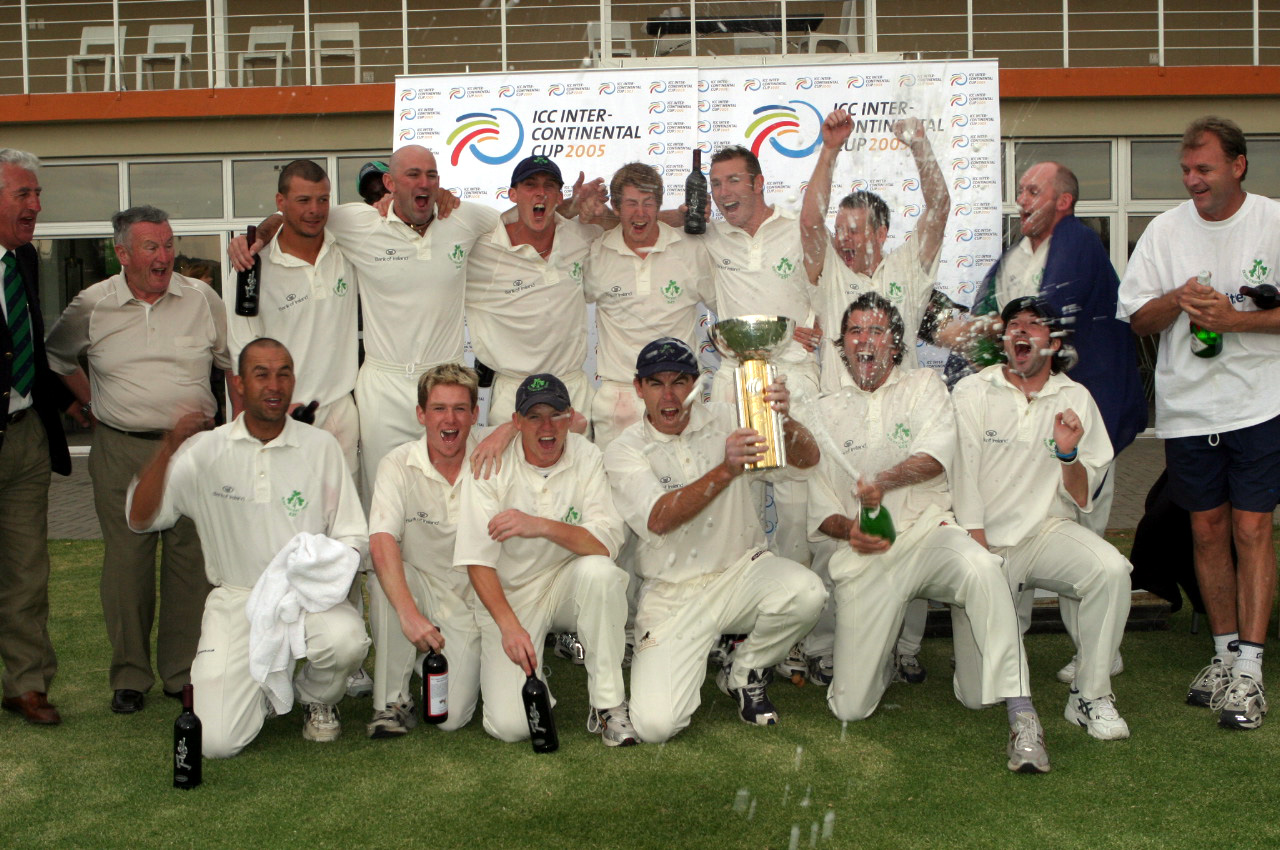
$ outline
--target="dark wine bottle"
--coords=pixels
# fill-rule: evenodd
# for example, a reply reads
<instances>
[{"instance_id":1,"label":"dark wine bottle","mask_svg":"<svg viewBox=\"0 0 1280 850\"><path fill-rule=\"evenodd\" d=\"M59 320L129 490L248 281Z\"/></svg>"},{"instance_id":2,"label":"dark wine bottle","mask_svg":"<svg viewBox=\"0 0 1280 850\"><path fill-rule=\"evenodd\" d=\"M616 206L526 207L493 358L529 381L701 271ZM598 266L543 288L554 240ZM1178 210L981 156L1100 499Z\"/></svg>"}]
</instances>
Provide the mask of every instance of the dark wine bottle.
<instances>
[{"instance_id":1,"label":"dark wine bottle","mask_svg":"<svg viewBox=\"0 0 1280 850\"><path fill-rule=\"evenodd\" d=\"M1256 286L1242 286L1239 291L1243 295L1249 296L1260 310L1269 310L1280 307L1280 293L1274 285L1268 284L1260 284Z\"/></svg>"},{"instance_id":2,"label":"dark wine bottle","mask_svg":"<svg viewBox=\"0 0 1280 850\"><path fill-rule=\"evenodd\" d=\"M708 197L708 182L701 170L701 151L695 147L693 151L693 160L692 169L685 181L685 202L686 208L684 227L685 232L691 234L703 234L706 230L706 208Z\"/></svg>"},{"instance_id":3,"label":"dark wine bottle","mask_svg":"<svg viewBox=\"0 0 1280 850\"><path fill-rule=\"evenodd\" d=\"M183 710L174 722L174 747L173 751L174 767L173 785L177 788L190 789L200 785L202 780L202 723L193 711L193 685L183 685L182 696Z\"/></svg>"},{"instance_id":4,"label":"dark wine bottle","mask_svg":"<svg viewBox=\"0 0 1280 850\"><path fill-rule=\"evenodd\" d=\"M318 400L313 400L306 405L298 407L293 410L290 415L294 419L305 424L314 425L316 414L319 404Z\"/></svg>"},{"instance_id":5,"label":"dark wine bottle","mask_svg":"<svg viewBox=\"0 0 1280 850\"><path fill-rule=\"evenodd\" d=\"M528 675L521 694L529 727L532 747L535 753L548 753L558 750L558 738L548 690L543 682L533 675Z\"/></svg>"},{"instance_id":6,"label":"dark wine bottle","mask_svg":"<svg viewBox=\"0 0 1280 850\"><path fill-rule=\"evenodd\" d=\"M422 674L423 688L423 709L425 722L433 724L443 724L448 718L448 662L444 655L429 649L424 659Z\"/></svg>"},{"instance_id":7,"label":"dark wine bottle","mask_svg":"<svg viewBox=\"0 0 1280 850\"><path fill-rule=\"evenodd\" d=\"M259 292L261 268L261 259L259 255L253 255L253 265L250 269L237 272L237 276L235 300L235 314L241 316L257 316L259 311ZM256 227L251 225L247 229L246 240L251 248L256 240Z\"/></svg>"}]
</instances>

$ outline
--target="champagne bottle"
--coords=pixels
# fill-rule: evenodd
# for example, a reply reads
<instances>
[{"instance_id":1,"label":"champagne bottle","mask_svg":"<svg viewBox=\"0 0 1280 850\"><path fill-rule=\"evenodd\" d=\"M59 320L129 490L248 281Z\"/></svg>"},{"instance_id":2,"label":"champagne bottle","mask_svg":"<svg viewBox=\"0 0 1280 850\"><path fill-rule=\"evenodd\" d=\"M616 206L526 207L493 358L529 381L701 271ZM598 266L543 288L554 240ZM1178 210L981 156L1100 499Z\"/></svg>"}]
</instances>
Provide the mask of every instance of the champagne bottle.
<instances>
[{"instance_id":1,"label":"champagne bottle","mask_svg":"<svg viewBox=\"0 0 1280 850\"><path fill-rule=\"evenodd\" d=\"M296 408L291 412L290 416L294 419L300 422L311 425L315 425L315 417L319 404L318 400L313 400L306 405Z\"/></svg>"},{"instance_id":2,"label":"champagne bottle","mask_svg":"<svg viewBox=\"0 0 1280 850\"><path fill-rule=\"evenodd\" d=\"M424 659L422 674L424 717L425 722L432 724L443 724L448 718L448 662L444 655L430 649Z\"/></svg>"},{"instance_id":3,"label":"champagne bottle","mask_svg":"<svg viewBox=\"0 0 1280 850\"><path fill-rule=\"evenodd\" d=\"M202 784L202 723L193 711L193 685L183 685L182 696L183 710L174 722L174 775L173 784L175 788L190 789Z\"/></svg>"},{"instance_id":4,"label":"champagne bottle","mask_svg":"<svg viewBox=\"0 0 1280 850\"><path fill-rule=\"evenodd\" d=\"M1197 357L1206 358L1216 357L1222 350L1222 335L1217 332L1207 330L1198 326L1194 322L1190 322L1190 345L1192 353ZM1211 271L1201 271L1197 277L1197 283L1207 286L1210 282L1211 276Z\"/></svg>"},{"instance_id":5,"label":"champagne bottle","mask_svg":"<svg viewBox=\"0 0 1280 850\"><path fill-rule=\"evenodd\" d=\"M685 232L691 234L703 234L706 230L706 208L708 197L708 181L701 171L701 151L695 147L693 151L693 160L692 169L685 182L686 193L685 198L686 209L684 227Z\"/></svg>"},{"instance_id":6,"label":"champagne bottle","mask_svg":"<svg viewBox=\"0 0 1280 850\"><path fill-rule=\"evenodd\" d=\"M861 510L859 526L864 534L881 537L892 543L896 540L896 531L890 513L882 503L875 508L870 508L864 505Z\"/></svg>"},{"instance_id":7,"label":"champagne bottle","mask_svg":"<svg viewBox=\"0 0 1280 850\"><path fill-rule=\"evenodd\" d=\"M529 675L522 689L521 695L530 732L532 746L535 753L548 753L558 750L558 738L548 690L543 682L533 675Z\"/></svg>"},{"instance_id":8,"label":"champagne bottle","mask_svg":"<svg viewBox=\"0 0 1280 850\"><path fill-rule=\"evenodd\" d=\"M261 269L261 259L259 255L253 255L253 265L250 269L237 272L235 303L235 314L241 316L257 316L259 311L259 289ZM249 247L253 245L256 240L256 227L251 225L247 229L246 237Z\"/></svg>"},{"instance_id":9,"label":"champagne bottle","mask_svg":"<svg viewBox=\"0 0 1280 850\"><path fill-rule=\"evenodd\" d=\"M1255 287L1243 285L1240 289L1240 294L1250 297L1260 310L1269 310L1280 307L1280 291L1272 284L1261 284Z\"/></svg>"}]
</instances>

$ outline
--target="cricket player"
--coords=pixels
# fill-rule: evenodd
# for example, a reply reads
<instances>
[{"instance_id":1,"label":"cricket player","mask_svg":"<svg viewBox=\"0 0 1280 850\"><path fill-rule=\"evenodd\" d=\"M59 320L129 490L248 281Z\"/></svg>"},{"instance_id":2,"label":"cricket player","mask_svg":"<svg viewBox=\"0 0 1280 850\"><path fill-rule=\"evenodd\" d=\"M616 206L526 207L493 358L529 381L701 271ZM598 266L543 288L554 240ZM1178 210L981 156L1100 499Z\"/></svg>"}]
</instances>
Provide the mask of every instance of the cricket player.
<instances>
[{"instance_id":1,"label":"cricket player","mask_svg":"<svg viewBox=\"0 0 1280 850\"><path fill-rule=\"evenodd\" d=\"M719 688L735 700L740 719L752 725L776 725L779 714L767 695L767 672L815 622L827 597L820 580L803 565L774 555L767 548L750 487L751 478L762 474L795 476L818 462L818 449L805 427L788 416L790 396L784 384L773 383L764 396L783 416L788 467L773 473L747 472L744 465L760 461L764 451L759 432L739 427L734 405L693 403L700 371L693 350L680 339L666 338L652 341L638 356L633 388L644 405L645 417L625 430L606 450L605 463L616 505L639 540L636 567L642 581L635 630L639 637L632 665L632 717L643 741L664 742L685 728L698 707L708 654L723 633L748 635L716 677Z\"/></svg>"},{"instance_id":2,"label":"cricket player","mask_svg":"<svg viewBox=\"0 0 1280 850\"><path fill-rule=\"evenodd\" d=\"M1078 509L1090 511L1100 473L1112 459L1110 440L1096 405L1086 389L1058 371L1054 359L1063 342L1050 328L1057 319L1047 304L1032 296L1009 301L1001 314L1007 363L990 366L958 383L953 393L958 433L957 470L953 483L955 517L973 537L1003 559L1008 583L1014 594L1030 594L1040 587L1079 601L1076 655L1078 663L1064 714L1067 720L1086 729L1091 736L1104 740L1128 738L1129 728L1116 709L1110 674L1123 634L1130 605L1130 564L1113 546L1073 520Z\"/></svg>"},{"instance_id":3,"label":"cricket player","mask_svg":"<svg viewBox=\"0 0 1280 850\"><path fill-rule=\"evenodd\" d=\"M205 603L198 648L191 672L197 714L202 720L204 755L216 758L234 756L255 739L265 719L275 713L262 686L250 676L250 625L245 602L269 563L300 531L324 535L361 553L367 545L367 526L339 444L328 432L294 421L288 414L295 382L291 355L279 341L261 338L243 347L236 375L231 378L244 401L244 411L230 423L203 433L200 414L184 416L161 442L158 452L130 488L127 507L129 527L139 532L170 528L182 515L191 517L200 531L208 580L214 586ZM333 593L340 601L323 611L303 612L307 662L294 679L294 690L305 711L303 738L324 742L336 740L341 729L337 706L344 693L349 675L359 666L370 644L362 618L346 598L350 573Z\"/></svg>"},{"instance_id":4,"label":"cricket player","mask_svg":"<svg viewBox=\"0 0 1280 850\"><path fill-rule=\"evenodd\" d=\"M467 570L483 609L477 611L481 640L480 675L484 729L503 741L526 740L529 735L520 695L522 681L539 671L544 638L549 631L576 633L584 648L590 701L588 732L599 732L606 747L634 745L638 740L630 722L621 667L624 652L627 576L613 561L622 540L622 522L612 504L599 450L582 436L569 432L573 412L568 388L552 374L525 377L516 390L512 420L520 436L505 452L499 473L487 479L465 476L453 564Z\"/></svg>"},{"instance_id":5,"label":"cricket player","mask_svg":"<svg viewBox=\"0 0 1280 850\"><path fill-rule=\"evenodd\" d=\"M894 676L894 647L907 606L915 598L932 598L951 603L957 660L956 695L971 709L1005 701L1009 721L1008 768L1014 772L1047 773L1050 768L1042 727L1029 695L1029 680L1016 613L999 559L961 530L951 513L947 471L955 448L954 415L945 385L931 369L901 370L906 330L897 306L880 294L867 291L851 302L841 321L835 348L853 383L821 399L812 413L825 450L818 474L810 480L810 524L816 542L824 535L833 543L828 569L835 588L834 670L826 700L840 720L861 720L871 715ZM860 514L865 509L888 511L898 536L891 542L860 527Z\"/></svg>"}]
</instances>

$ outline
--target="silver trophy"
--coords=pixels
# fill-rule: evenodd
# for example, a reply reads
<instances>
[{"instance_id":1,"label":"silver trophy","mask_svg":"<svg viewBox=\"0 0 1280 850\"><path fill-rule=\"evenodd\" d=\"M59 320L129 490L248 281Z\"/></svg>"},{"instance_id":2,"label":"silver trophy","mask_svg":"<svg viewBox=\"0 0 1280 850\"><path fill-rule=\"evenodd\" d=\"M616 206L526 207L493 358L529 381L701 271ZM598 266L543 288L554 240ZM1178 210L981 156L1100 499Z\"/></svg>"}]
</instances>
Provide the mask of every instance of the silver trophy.
<instances>
[{"instance_id":1,"label":"silver trophy","mask_svg":"<svg viewBox=\"0 0 1280 850\"><path fill-rule=\"evenodd\" d=\"M740 427L752 428L763 436L767 450L759 462L745 465L749 469L768 469L786 466L786 454L783 433L782 415L771 408L764 398L764 391L776 378L775 368L769 361L788 344L794 334L795 320L780 316L744 316L719 321L710 328L710 337L721 354L736 359L740 365L735 369L736 393Z\"/></svg>"}]
</instances>

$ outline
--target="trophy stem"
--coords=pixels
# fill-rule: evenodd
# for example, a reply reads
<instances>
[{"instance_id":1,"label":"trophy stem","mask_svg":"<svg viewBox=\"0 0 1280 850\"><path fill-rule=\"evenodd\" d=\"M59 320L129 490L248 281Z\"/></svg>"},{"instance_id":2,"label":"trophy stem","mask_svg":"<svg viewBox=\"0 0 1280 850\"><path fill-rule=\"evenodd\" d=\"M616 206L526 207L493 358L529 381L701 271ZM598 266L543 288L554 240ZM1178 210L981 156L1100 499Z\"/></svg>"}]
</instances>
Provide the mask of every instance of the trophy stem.
<instances>
[{"instance_id":1,"label":"trophy stem","mask_svg":"<svg viewBox=\"0 0 1280 850\"><path fill-rule=\"evenodd\" d=\"M736 369L739 426L754 429L763 436L767 449L760 462L745 465L749 469L770 469L787 465L781 413L773 410L763 396L764 390L775 380L775 368L765 360L751 359L742 361Z\"/></svg>"}]
</instances>

